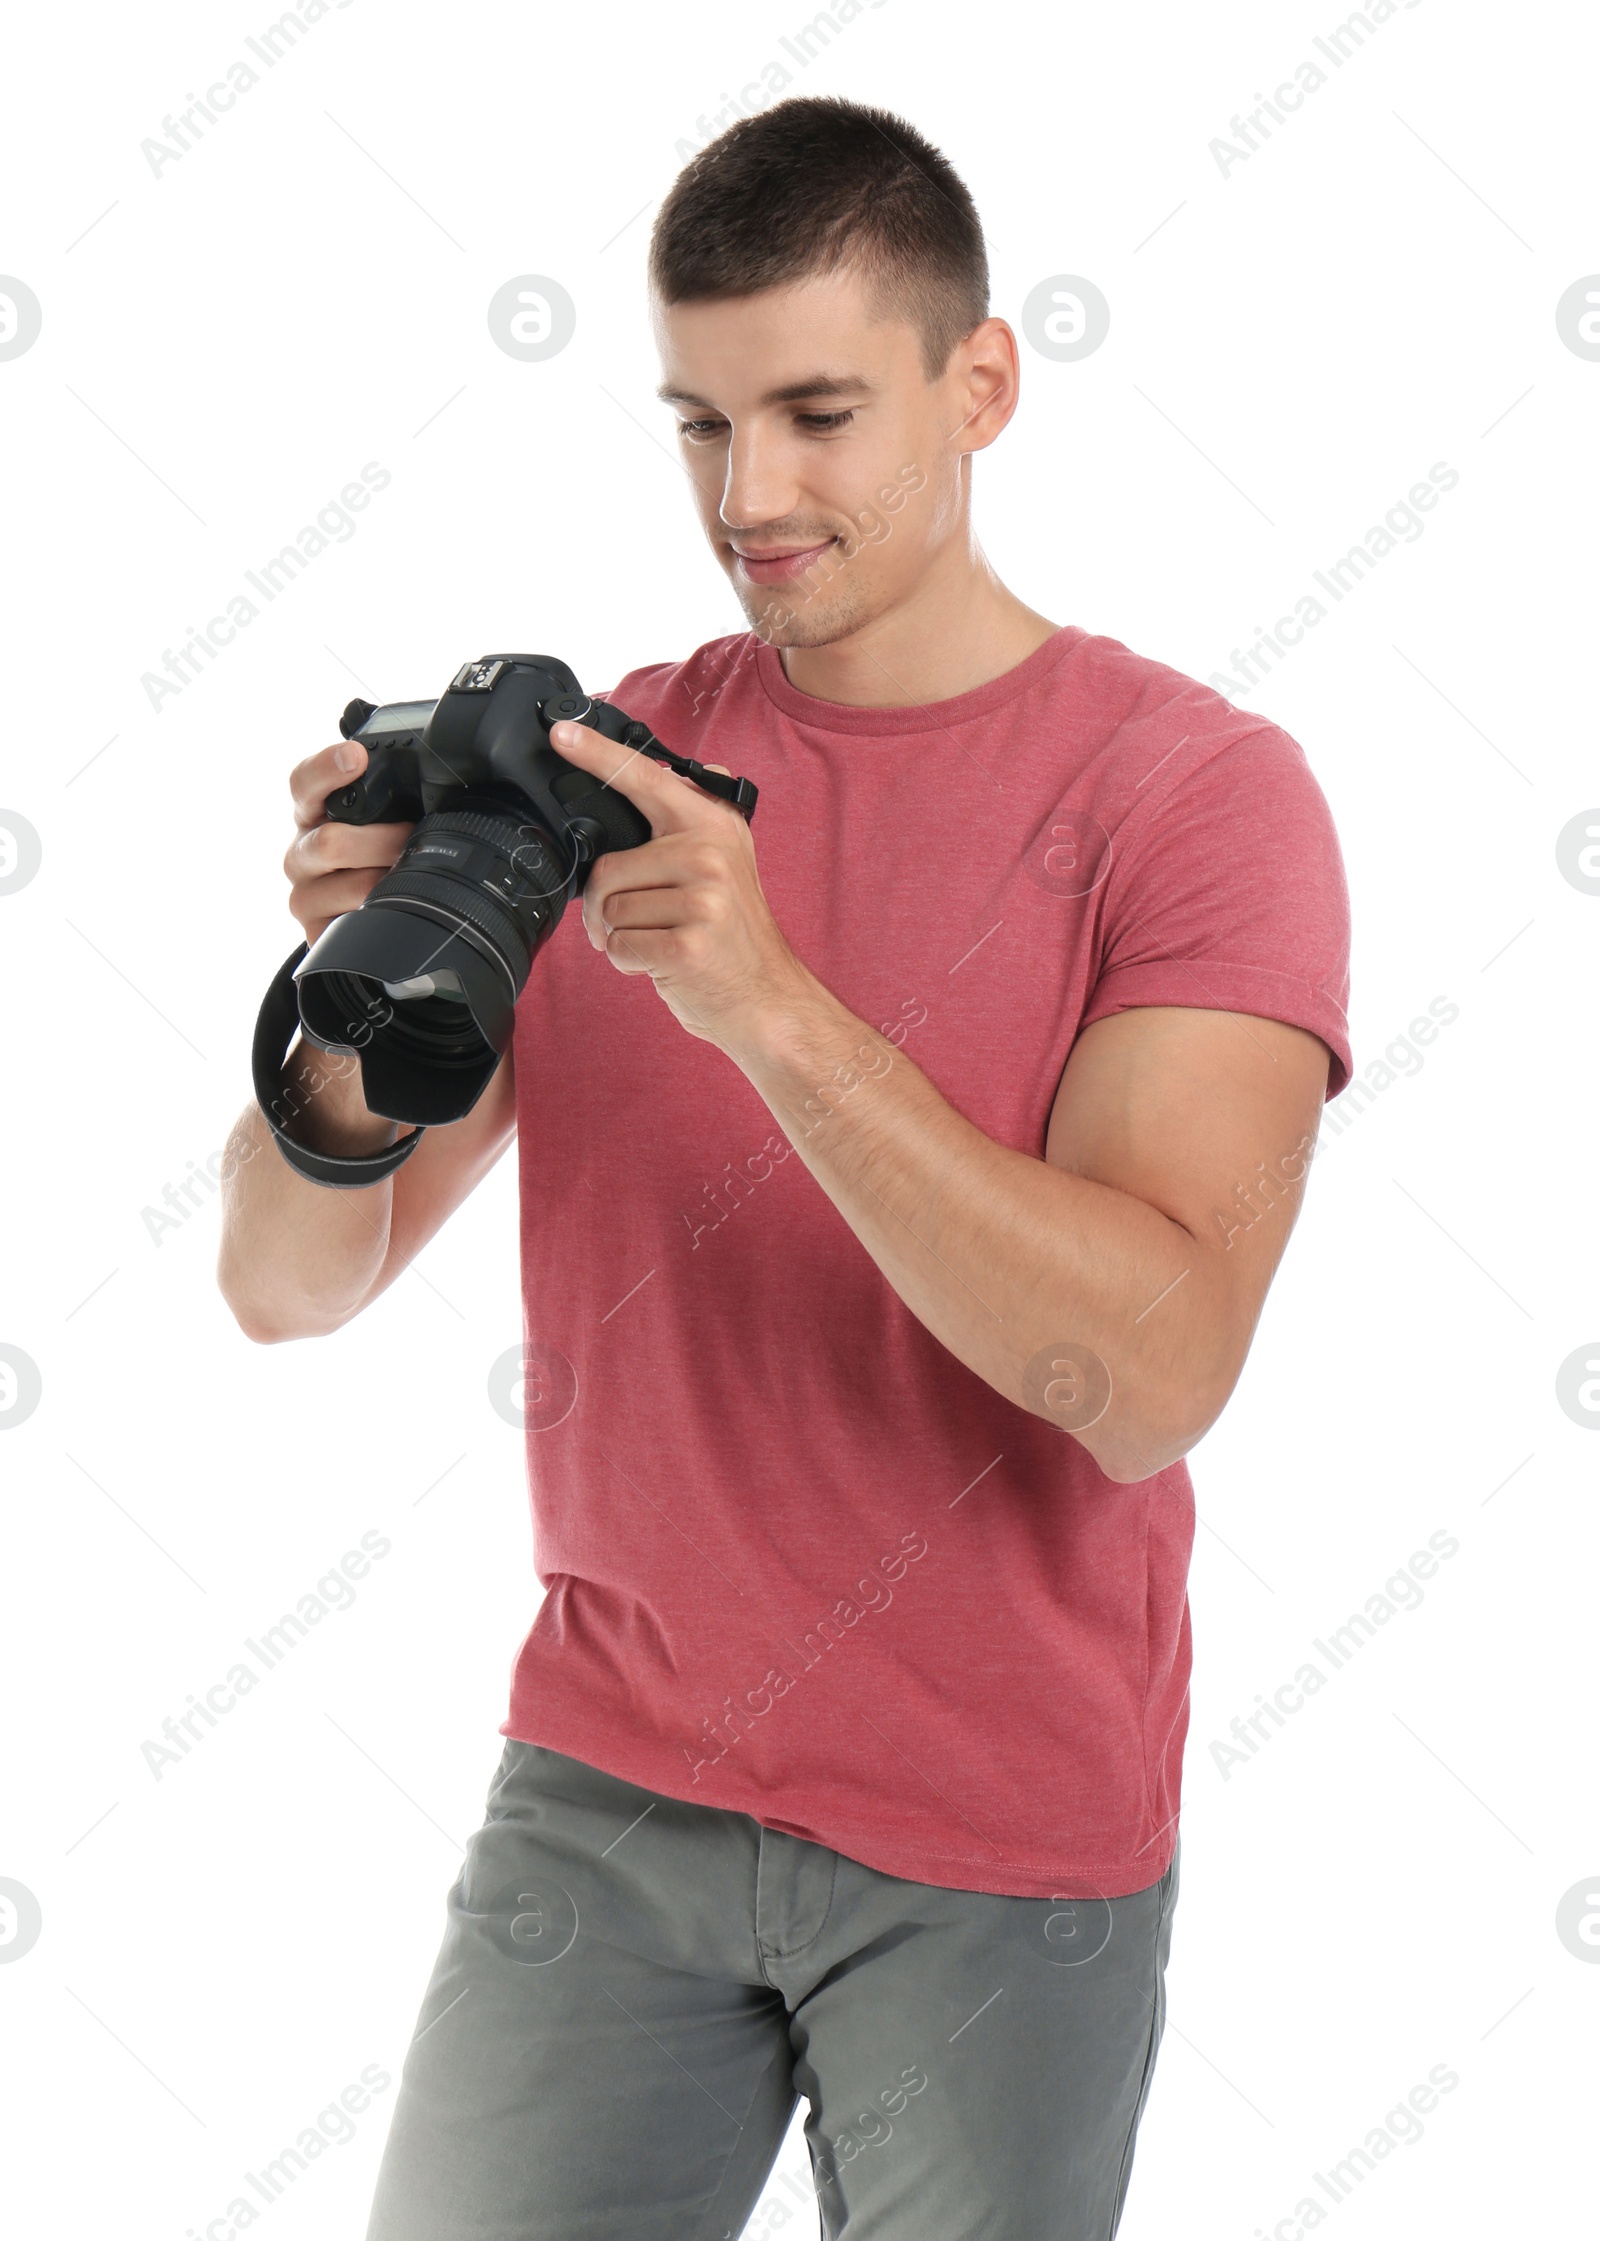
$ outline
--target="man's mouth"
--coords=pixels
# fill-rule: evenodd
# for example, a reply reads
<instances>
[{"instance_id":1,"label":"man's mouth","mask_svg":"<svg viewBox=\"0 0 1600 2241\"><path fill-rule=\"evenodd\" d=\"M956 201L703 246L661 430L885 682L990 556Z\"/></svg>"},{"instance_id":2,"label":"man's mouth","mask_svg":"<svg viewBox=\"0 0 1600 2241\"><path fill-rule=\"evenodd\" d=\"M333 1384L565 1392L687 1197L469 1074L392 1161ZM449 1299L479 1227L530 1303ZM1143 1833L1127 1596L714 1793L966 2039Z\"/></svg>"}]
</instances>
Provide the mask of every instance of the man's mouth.
<instances>
[{"instance_id":1,"label":"man's mouth","mask_svg":"<svg viewBox=\"0 0 1600 2241\"><path fill-rule=\"evenodd\" d=\"M733 549L740 569L751 581L764 584L782 583L801 575L809 565L838 541L835 536L821 541L801 546L783 545L744 548L734 544Z\"/></svg>"}]
</instances>

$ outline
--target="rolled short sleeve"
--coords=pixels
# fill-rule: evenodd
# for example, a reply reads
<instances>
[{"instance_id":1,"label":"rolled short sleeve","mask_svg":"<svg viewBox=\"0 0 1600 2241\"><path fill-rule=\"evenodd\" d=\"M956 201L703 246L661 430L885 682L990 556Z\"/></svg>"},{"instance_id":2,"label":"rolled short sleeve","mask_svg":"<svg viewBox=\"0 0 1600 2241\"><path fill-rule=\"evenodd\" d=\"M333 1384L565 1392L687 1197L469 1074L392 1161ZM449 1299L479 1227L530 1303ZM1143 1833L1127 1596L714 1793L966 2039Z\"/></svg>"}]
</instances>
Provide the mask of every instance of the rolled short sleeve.
<instances>
[{"instance_id":1,"label":"rolled short sleeve","mask_svg":"<svg viewBox=\"0 0 1600 2241\"><path fill-rule=\"evenodd\" d=\"M1174 781L1160 800L1133 812L1114 838L1101 920L1101 966L1079 1027L1131 1007L1168 1005L1227 1010L1284 1021L1319 1035L1331 1053L1327 1100L1342 1093L1353 1073L1348 1024L1350 911L1343 857L1329 806L1299 744L1273 725L1234 738Z\"/></svg>"}]
</instances>

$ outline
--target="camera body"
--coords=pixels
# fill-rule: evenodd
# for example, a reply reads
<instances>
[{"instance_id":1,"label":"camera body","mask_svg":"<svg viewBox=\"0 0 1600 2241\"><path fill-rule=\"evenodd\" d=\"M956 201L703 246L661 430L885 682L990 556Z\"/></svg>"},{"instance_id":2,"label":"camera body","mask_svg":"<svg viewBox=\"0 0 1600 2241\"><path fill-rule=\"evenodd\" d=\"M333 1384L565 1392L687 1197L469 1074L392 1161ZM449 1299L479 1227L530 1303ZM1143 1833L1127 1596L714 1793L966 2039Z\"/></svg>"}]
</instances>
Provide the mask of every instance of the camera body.
<instances>
[{"instance_id":1,"label":"camera body","mask_svg":"<svg viewBox=\"0 0 1600 2241\"><path fill-rule=\"evenodd\" d=\"M559 755L549 742L552 724L570 718L670 766L751 817L757 788L674 752L613 704L590 699L566 664L545 655L503 654L464 664L437 701L348 704L339 729L367 748L367 768L326 800L326 817L337 824L413 823L399 858L358 907L335 920L291 972L301 1031L323 1049L359 1053L365 1103L377 1115L420 1127L462 1118L486 1086L511 1038L515 1005L536 955L600 855L649 841L651 825L625 794ZM275 1121L280 1149L294 1157Z\"/></svg>"},{"instance_id":2,"label":"camera body","mask_svg":"<svg viewBox=\"0 0 1600 2241\"><path fill-rule=\"evenodd\" d=\"M549 657L507 654L465 664L441 699L382 706L354 700L343 713L340 732L367 747L369 762L360 777L327 797L328 820L356 824L396 821L417 822L470 796L543 823L553 837L567 836L591 856L648 840L649 825L629 800L561 757L549 743L550 726L563 719L578 720L622 745L643 748L653 740L649 728L608 703L589 700L568 665Z\"/></svg>"}]
</instances>

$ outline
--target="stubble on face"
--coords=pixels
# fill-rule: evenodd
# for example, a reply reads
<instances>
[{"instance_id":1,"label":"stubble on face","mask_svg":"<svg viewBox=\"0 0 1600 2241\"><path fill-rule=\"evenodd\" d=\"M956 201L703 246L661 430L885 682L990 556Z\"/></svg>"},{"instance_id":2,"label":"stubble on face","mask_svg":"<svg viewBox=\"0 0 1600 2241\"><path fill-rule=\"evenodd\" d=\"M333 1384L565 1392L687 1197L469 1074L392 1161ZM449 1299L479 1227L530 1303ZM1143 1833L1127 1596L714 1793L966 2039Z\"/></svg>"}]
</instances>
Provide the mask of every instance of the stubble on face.
<instances>
[{"instance_id":1,"label":"stubble on face","mask_svg":"<svg viewBox=\"0 0 1600 2241\"><path fill-rule=\"evenodd\" d=\"M752 632L775 648L807 649L830 645L853 634L870 619L871 608L865 584L851 578L849 560L841 557L838 547L830 547L814 568L783 594L741 581L736 568L728 573Z\"/></svg>"}]
</instances>

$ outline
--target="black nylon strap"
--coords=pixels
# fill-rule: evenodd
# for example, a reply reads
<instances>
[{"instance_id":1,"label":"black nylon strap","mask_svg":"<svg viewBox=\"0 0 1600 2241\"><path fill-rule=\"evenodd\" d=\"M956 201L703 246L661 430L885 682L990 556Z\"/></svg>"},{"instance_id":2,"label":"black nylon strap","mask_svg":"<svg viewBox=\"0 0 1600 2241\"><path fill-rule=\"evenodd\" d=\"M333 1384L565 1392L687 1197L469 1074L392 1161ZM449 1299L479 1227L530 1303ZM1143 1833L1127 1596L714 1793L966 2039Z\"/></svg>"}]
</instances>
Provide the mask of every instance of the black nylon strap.
<instances>
[{"instance_id":1,"label":"black nylon strap","mask_svg":"<svg viewBox=\"0 0 1600 2241\"><path fill-rule=\"evenodd\" d=\"M671 749L658 739L642 720L627 720L616 742L640 750L654 759L664 760L673 771L694 781L700 788L734 805L750 823L758 797L758 788L750 780L711 770L696 760ZM541 714L551 723L576 710L576 700L557 698L541 703ZM593 702L585 702L585 714L592 713ZM612 706L600 696L602 705Z\"/></svg>"},{"instance_id":2,"label":"black nylon strap","mask_svg":"<svg viewBox=\"0 0 1600 2241\"><path fill-rule=\"evenodd\" d=\"M752 818L758 790L748 778L730 776L710 769L694 759L666 748L652 734L643 750L653 758L665 759L674 771L692 780L704 790L727 801L740 810L748 823Z\"/></svg>"},{"instance_id":3,"label":"black nylon strap","mask_svg":"<svg viewBox=\"0 0 1600 2241\"><path fill-rule=\"evenodd\" d=\"M288 958L269 987L258 1014L252 1049L253 1085L258 1104L272 1132L277 1149L295 1171L312 1182L334 1188L365 1188L389 1177L410 1157L425 1132L420 1126L385 1149L369 1155L345 1156L322 1153L294 1140L284 1129L295 1096L283 1079L284 1062L300 1023L295 971L309 952L304 942Z\"/></svg>"}]
</instances>

